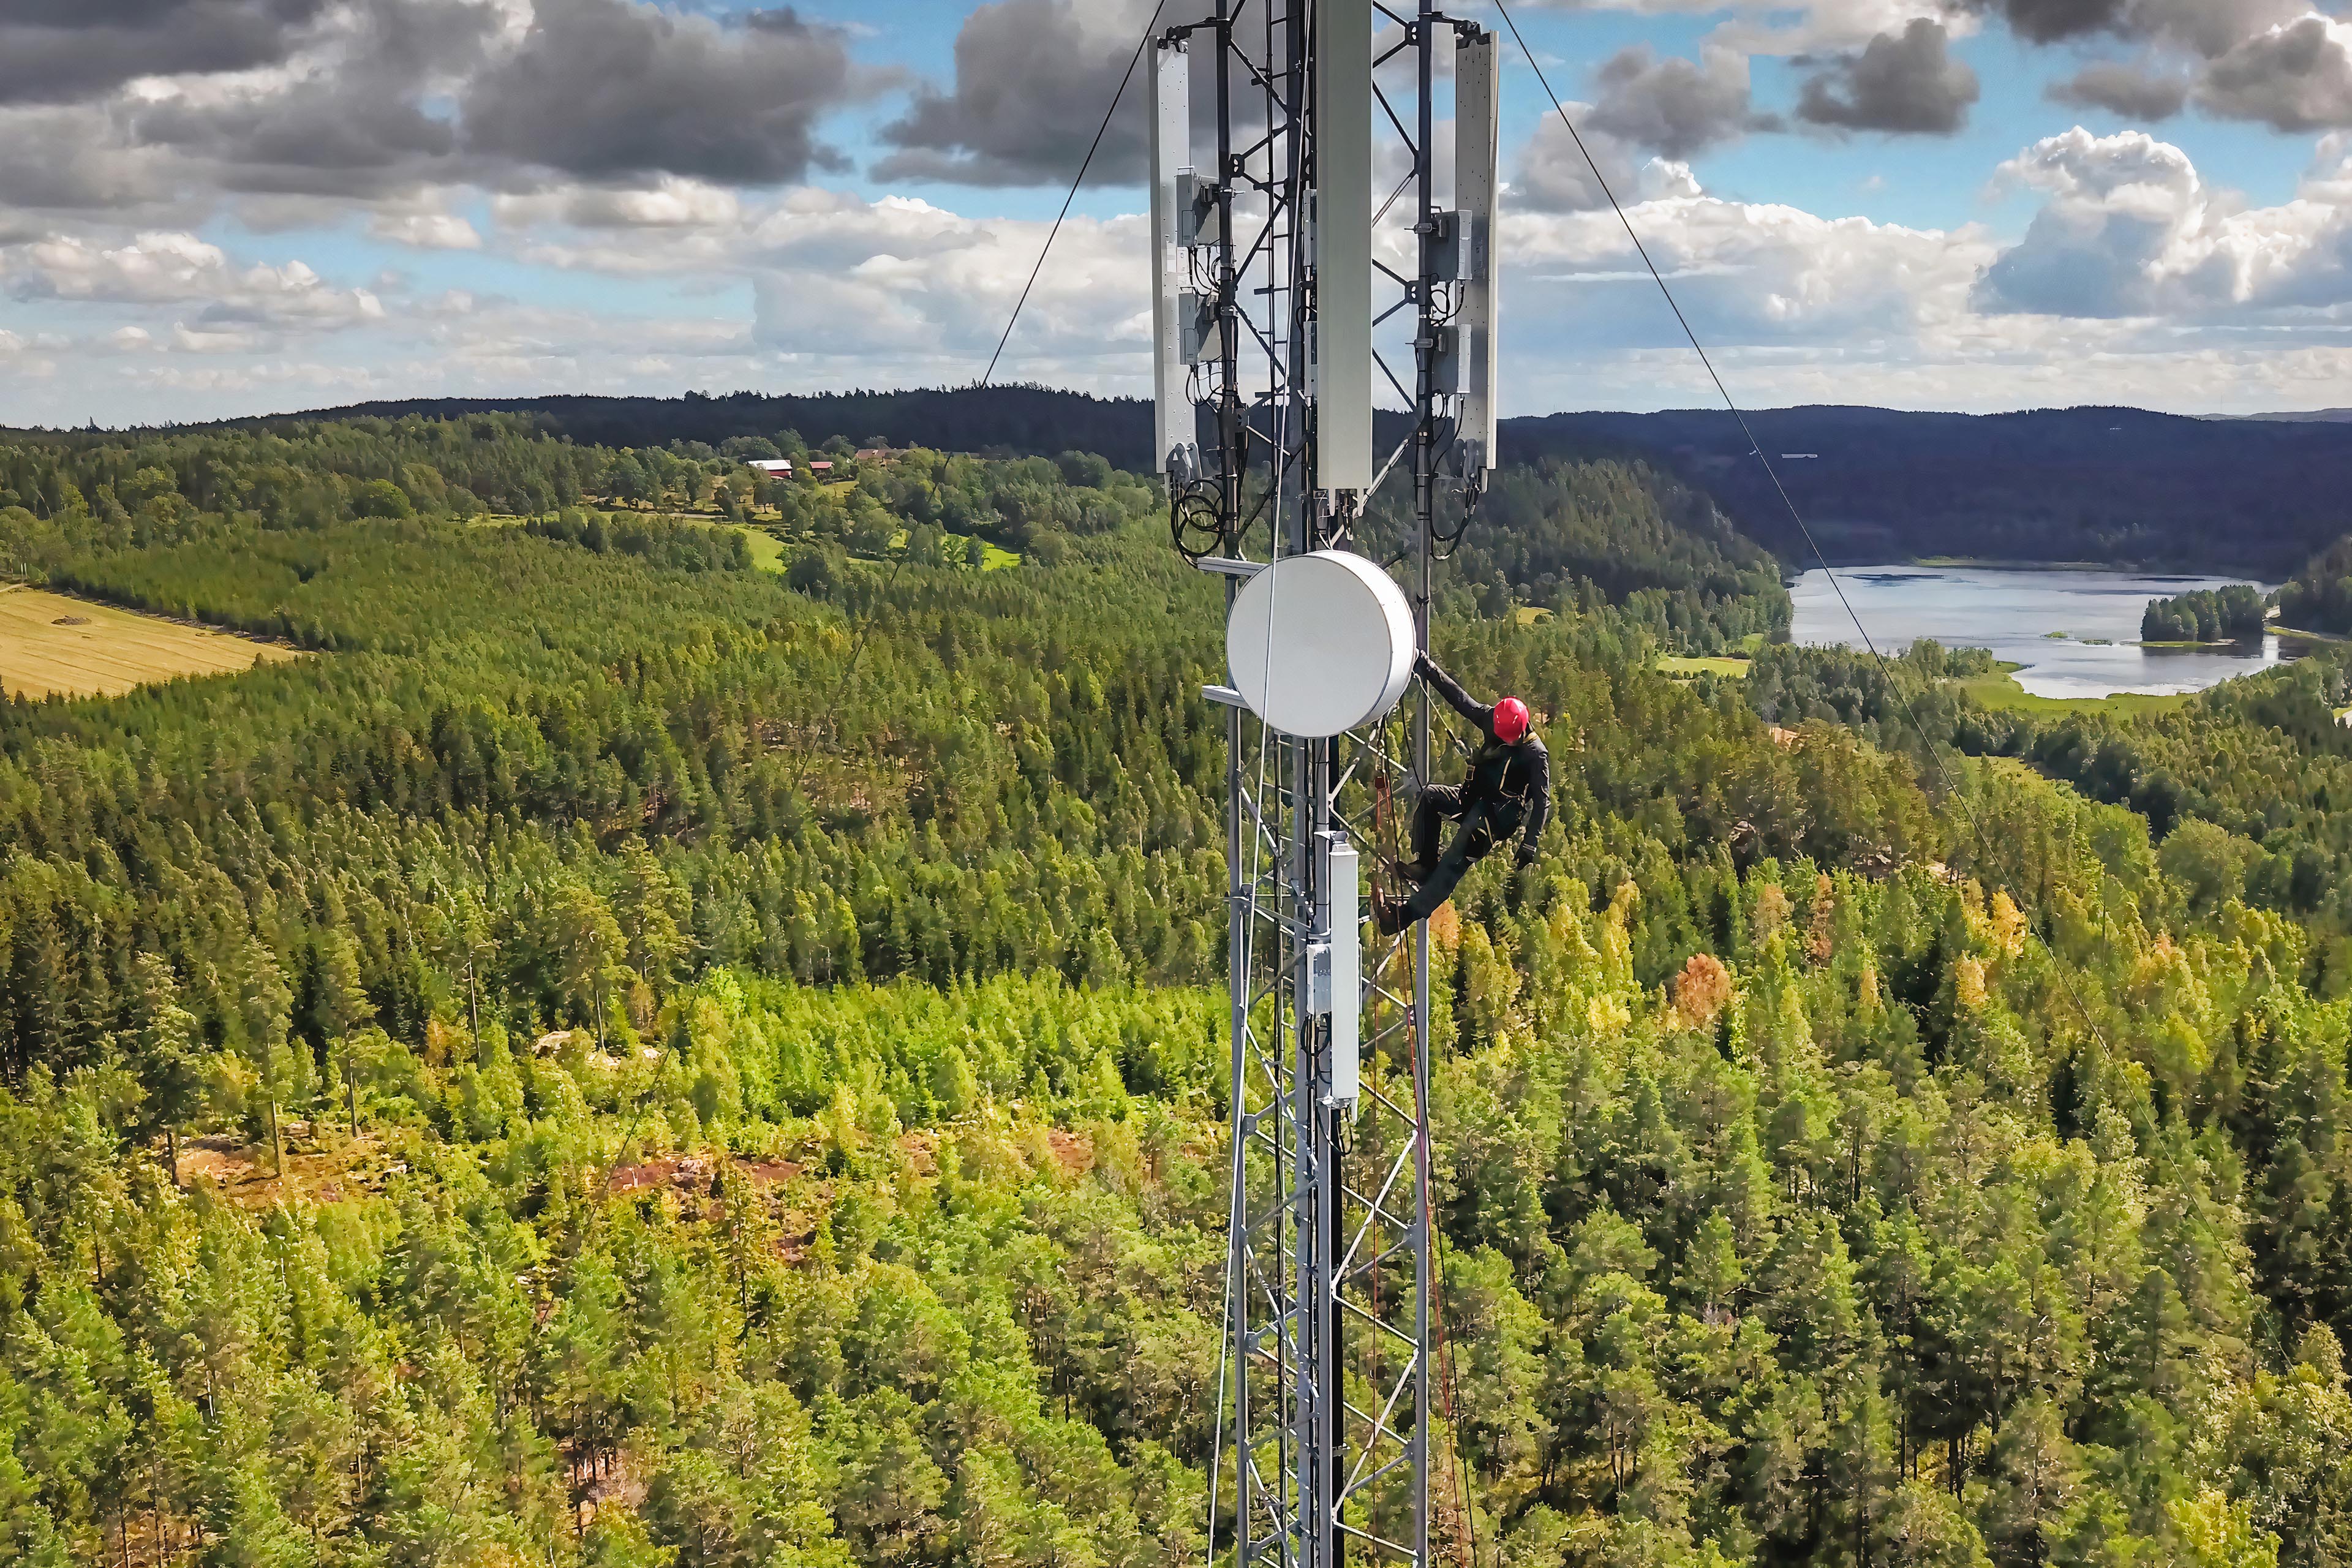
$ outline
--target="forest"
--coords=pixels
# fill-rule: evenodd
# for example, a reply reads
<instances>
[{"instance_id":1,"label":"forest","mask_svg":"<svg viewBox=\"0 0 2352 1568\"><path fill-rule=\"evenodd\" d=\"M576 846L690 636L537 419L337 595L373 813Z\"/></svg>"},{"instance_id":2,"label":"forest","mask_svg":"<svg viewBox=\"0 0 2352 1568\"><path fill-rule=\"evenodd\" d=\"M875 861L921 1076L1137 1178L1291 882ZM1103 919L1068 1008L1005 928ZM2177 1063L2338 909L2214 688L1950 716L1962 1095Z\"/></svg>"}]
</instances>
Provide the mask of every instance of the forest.
<instances>
[{"instance_id":1,"label":"forest","mask_svg":"<svg viewBox=\"0 0 2352 1568\"><path fill-rule=\"evenodd\" d=\"M1224 1240L1222 750L1215 586L1177 557L1149 486L1097 458L902 452L833 486L761 489L720 446L595 447L512 416L414 416L0 443L0 551L21 580L294 643L316 657L104 699L0 704L0 1552L37 1564L1209 1565L1223 1546L1204 1489ZM1447 570L1437 651L1471 688L1523 694L1556 755L1557 811L1534 869L1482 865L1434 926L1442 1308L1456 1343L1440 1538L1460 1564L2328 1564L2352 1554L2352 1152L2344 1128L2352 984L2352 734L2333 723L2347 671L2325 654L2150 719L2041 721L1975 708L1958 684L1984 657L1923 647L1891 666L1766 643L1744 681L1657 666L1787 625L1776 566L1702 495L1644 462L1607 457L1507 470Z\"/></svg>"},{"instance_id":2,"label":"forest","mask_svg":"<svg viewBox=\"0 0 2352 1568\"><path fill-rule=\"evenodd\" d=\"M2125 408L2075 407L1981 416L1831 405L1753 411L1742 424L1717 408L1520 416L1504 420L1497 445L1507 463L1609 460L1660 467L1710 496L1737 528L1790 563L1810 561L1811 547L1751 451L1748 430L1771 457L1818 542L1834 562L1858 563L1946 555L2025 561L2095 562L2282 578L2352 526L2339 500L2352 486L2352 426L2322 419L2199 419ZM762 438L793 428L815 447L829 441L1051 458L1078 448L1134 470L1152 464L1149 404L1026 385L791 395L689 393L679 398L565 396L376 402L299 417L243 420L229 427L271 433L312 422L354 424L418 416L454 426L480 416L510 416L534 430L588 447L658 447ZM1384 445L1402 438L1405 416L1383 410L1375 422Z\"/></svg>"},{"instance_id":3,"label":"forest","mask_svg":"<svg viewBox=\"0 0 2352 1568\"><path fill-rule=\"evenodd\" d=\"M2294 578L2281 586L2278 595L2282 625L2336 636L2352 635L2352 536L2346 536L2315 555Z\"/></svg>"},{"instance_id":4,"label":"forest","mask_svg":"<svg viewBox=\"0 0 2352 1568\"><path fill-rule=\"evenodd\" d=\"M2215 590L2193 590L2181 595L2151 600L2143 614L2140 637L2147 642L2214 642L2261 639L2266 629L2269 606L2261 590L2250 584L2235 584Z\"/></svg>"},{"instance_id":5,"label":"forest","mask_svg":"<svg viewBox=\"0 0 2352 1568\"><path fill-rule=\"evenodd\" d=\"M1789 562L1811 564L1815 543L1835 563L1864 563L1940 556L2029 562L2088 563L2282 578L2352 526L2341 500L2352 477L2352 428L2329 421L2207 419L2113 407L2083 407L1975 416L1828 405L1754 411L1743 423L1719 409L1562 414L1507 422L1501 442L1517 461L1548 456L1634 456L1670 466L1685 481L1706 488L1740 528ZM1756 444L1773 460L1773 474L1754 458Z\"/></svg>"}]
</instances>

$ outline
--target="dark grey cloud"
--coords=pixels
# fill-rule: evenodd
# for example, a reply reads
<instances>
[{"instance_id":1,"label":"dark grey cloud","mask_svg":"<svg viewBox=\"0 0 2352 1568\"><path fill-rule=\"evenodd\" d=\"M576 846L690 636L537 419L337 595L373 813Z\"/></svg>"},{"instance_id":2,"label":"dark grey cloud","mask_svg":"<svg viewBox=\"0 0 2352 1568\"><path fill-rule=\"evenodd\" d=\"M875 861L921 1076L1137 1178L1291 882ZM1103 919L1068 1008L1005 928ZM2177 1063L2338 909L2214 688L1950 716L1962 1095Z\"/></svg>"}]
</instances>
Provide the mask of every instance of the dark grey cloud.
<instances>
[{"instance_id":1,"label":"dark grey cloud","mask_svg":"<svg viewBox=\"0 0 2352 1568\"><path fill-rule=\"evenodd\" d=\"M2105 35L2137 41L2157 41L2208 58L2225 52L2237 43L2305 10L2304 0L1979 0L1985 7L2000 15L2018 36L2039 44Z\"/></svg>"},{"instance_id":2,"label":"dark grey cloud","mask_svg":"<svg viewBox=\"0 0 2352 1568\"><path fill-rule=\"evenodd\" d=\"M671 174L738 185L786 182L841 163L815 136L821 116L884 79L852 64L845 34L780 9L721 21L640 0L540 0L527 31L510 32L512 9L480 0L0 0L0 82L19 68L6 45L34 35L57 65L48 96L74 102L0 104L0 205L44 211L140 209L147 221L193 222L226 197L279 212L415 198L436 184L520 191L564 178L611 184ZM119 79L153 68L180 78L159 92L126 92ZM157 50L189 26L214 29L199 47L163 59ZM96 61L135 35L141 45L105 68L62 58L76 49ZM273 61L281 68L224 83L219 72Z\"/></svg>"},{"instance_id":3,"label":"dark grey cloud","mask_svg":"<svg viewBox=\"0 0 2352 1568\"><path fill-rule=\"evenodd\" d=\"M1878 34L1861 52L1833 60L1804 82L1796 113L1807 122L1831 127L1895 133L1951 134L1961 127L1980 89L1973 69L1949 55L1948 32L1939 22L1917 17L1900 35Z\"/></svg>"},{"instance_id":4,"label":"dark grey cloud","mask_svg":"<svg viewBox=\"0 0 2352 1568\"><path fill-rule=\"evenodd\" d=\"M369 198L406 188L445 171L460 151L460 129L446 112L429 106L432 85L475 70L497 33L498 16L470 0L371 0L341 13L332 65L264 94L175 97L128 106L121 113L131 135L141 145L169 148L203 165L216 188L237 193Z\"/></svg>"},{"instance_id":5,"label":"dark grey cloud","mask_svg":"<svg viewBox=\"0 0 2352 1568\"><path fill-rule=\"evenodd\" d=\"M57 212L92 212L156 202L170 190L155 158L125 146L106 110L90 106L36 106L0 110L0 215L10 209Z\"/></svg>"},{"instance_id":6,"label":"dark grey cloud","mask_svg":"<svg viewBox=\"0 0 2352 1568\"><path fill-rule=\"evenodd\" d=\"M2165 119L2191 103L2220 118L2256 121L2290 132L2352 125L2352 65L2342 29L2304 0L1990 0L2020 35L2039 43L2103 35L2141 46L2136 58L2095 60L2048 93L2057 102L2105 109L2143 121Z\"/></svg>"},{"instance_id":7,"label":"dark grey cloud","mask_svg":"<svg viewBox=\"0 0 2352 1568\"><path fill-rule=\"evenodd\" d=\"M1556 117L1541 118L1518 155L1511 184L1509 205L1540 211L1577 212L1606 207L1608 198L1601 181L1628 199L1639 174L1638 153L1612 137L1596 130L1583 136L1584 152L1580 152ZM1599 179L1584 153L1600 165Z\"/></svg>"},{"instance_id":8,"label":"dark grey cloud","mask_svg":"<svg viewBox=\"0 0 2352 1568\"><path fill-rule=\"evenodd\" d=\"M1645 45L1622 50L1596 73L1601 99L1586 118L1591 127L1677 160L1750 131L1777 128L1778 121L1756 114L1751 106L1748 64L1745 57L1730 50L1707 49L1697 62L1679 57L1656 58Z\"/></svg>"},{"instance_id":9,"label":"dark grey cloud","mask_svg":"<svg viewBox=\"0 0 2352 1568\"><path fill-rule=\"evenodd\" d=\"M1544 115L1514 159L1510 176L1508 205L1514 210L1575 212L1606 209L1612 192L1623 203L1696 195L1700 191L1686 164L1655 156L1606 131L1595 128L1583 131L1581 151L1556 116ZM1583 106L1570 105L1573 113Z\"/></svg>"},{"instance_id":10,"label":"dark grey cloud","mask_svg":"<svg viewBox=\"0 0 2352 1568\"><path fill-rule=\"evenodd\" d=\"M325 9L329 0L7 0L0 8L0 104L78 102L98 97L140 76L178 72L220 72L250 68L283 60Z\"/></svg>"},{"instance_id":11,"label":"dark grey cloud","mask_svg":"<svg viewBox=\"0 0 2352 1568\"><path fill-rule=\"evenodd\" d=\"M853 96L857 87L842 31L804 22L789 9L761 13L734 26L620 0L568 0L542 7L520 47L472 79L461 110L468 149L597 181L666 172L728 183L769 184L799 179L813 166L838 167L839 156L815 140L815 121Z\"/></svg>"},{"instance_id":12,"label":"dark grey cloud","mask_svg":"<svg viewBox=\"0 0 2352 1568\"><path fill-rule=\"evenodd\" d=\"M2352 125L2352 54L2346 46L2347 29L2316 14L2244 40L2209 66L2195 95L2199 105L2216 115L2263 122L2281 132L2305 132Z\"/></svg>"},{"instance_id":13,"label":"dark grey cloud","mask_svg":"<svg viewBox=\"0 0 2352 1568\"><path fill-rule=\"evenodd\" d=\"M877 178L938 180L988 187L1066 182L1098 126L1131 58L1148 11L1122 3L1091 13L1101 23L1104 11L1116 11L1118 26L1089 26L1073 0L994 0L973 10L956 38L954 86L946 91L926 86L916 93L905 115L881 129L881 140L895 149L874 167ZM1134 183L1146 177L1145 93L1130 85L1088 174L1098 183Z\"/></svg>"},{"instance_id":14,"label":"dark grey cloud","mask_svg":"<svg viewBox=\"0 0 2352 1568\"><path fill-rule=\"evenodd\" d=\"M2100 60L2085 66L2072 78L2047 89L2049 99L2072 107L2103 109L2140 121L2161 121L2179 112L2185 105L2193 83L2181 76L2155 72L2135 64Z\"/></svg>"},{"instance_id":15,"label":"dark grey cloud","mask_svg":"<svg viewBox=\"0 0 2352 1568\"><path fill-rule=\"evenodd\" d=\"M2000 0L1997 7L2015 33L2033 42L2045 43L2119 29L2129 8L2129 0Z\"/></svg>"},{"instance_id":16,"label":"dark grey cloud","mask_svg":"<svg viewBox=\"0 0 2352 1568\"><path fill-rule=\"evenodd\" d=\"M1118 89L1153 7L1152 0L991 0L968 15L957 37L953 86L919 88L903 116L882 128L879 139L896 150L878 159L872 171L877 178L926 180L984 186L1056 184L1070 180ZM1090 184L1137 184L1146 176L1148 91L1139 67L1087 171ZM1200 19L1210 12L1206 0L1167 0L1157 18L1161 30ZM1194 136L1206 135L1208 95L1204 80L1193 92ZM1255 94L1242 92L1234 103L1237 127L1255 124L1259 111Z\"/></svg>"},{"instance_id":17,"label":"dark grey cloud","mask_svg":"<svg viewBox=\"0 0 2352 1568\"><path fill-rule=\"evenodd\" d=\"M2219 58L2242 41L2316 8L2307 0L2132 0L2117 31L2127 37L2150 39L2204 58Z\"/></svg>"}]
</instances>

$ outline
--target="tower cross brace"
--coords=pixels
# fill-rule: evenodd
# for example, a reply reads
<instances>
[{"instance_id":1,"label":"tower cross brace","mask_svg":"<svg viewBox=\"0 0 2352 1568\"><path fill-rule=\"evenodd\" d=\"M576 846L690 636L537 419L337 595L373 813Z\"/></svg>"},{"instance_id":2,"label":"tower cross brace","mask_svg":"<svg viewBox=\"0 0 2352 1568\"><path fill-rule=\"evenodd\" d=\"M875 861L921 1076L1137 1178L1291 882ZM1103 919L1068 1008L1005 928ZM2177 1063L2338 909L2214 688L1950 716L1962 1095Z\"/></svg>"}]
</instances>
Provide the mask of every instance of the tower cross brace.
<instances>
[{"instance_id":1,"label":"tower cross brace","mask_svg":"<svg viewBox=\"0 0 2352 1568\"><path fill-rule=\"evenodd\" d=\"M1225 579L1229 604L1255 574L1289 555L1366 547L1373 505L1409 514L1394 559L1412 598L1414 646L1427 650L1440 489L1458 486L1474 503L1494 462L1497 55L1494 35L1436 8L1350 0L1210 0L1207 14L1152 39L1150 124L1155 435L1178 549ZM1232 687L1209 690L1226 704L1231 1119L1228 1254L1211 1500L1213 1551L1232 1550L1235 1568L1336 1568L1351 1553L1420 1566L1432 1563L1436 1267L1431 1183L1428 928L1374 937L1357 898L1363 856L1396 853L1403 803L1389 788L1400 772L1424 782L1433 765L1429 698L1420 693L1409 717L1324 739L1286 736L1257 717ZM1450 97L1455 133L1450 192L1436 167L1441 100ZM1466 1499L1447 1492L1437 1548L1465 1528ZM1261 690L1298 673L1268 664ZM1376 397L1404 413L1374 417Z\"/></svg>"}]
</instances>

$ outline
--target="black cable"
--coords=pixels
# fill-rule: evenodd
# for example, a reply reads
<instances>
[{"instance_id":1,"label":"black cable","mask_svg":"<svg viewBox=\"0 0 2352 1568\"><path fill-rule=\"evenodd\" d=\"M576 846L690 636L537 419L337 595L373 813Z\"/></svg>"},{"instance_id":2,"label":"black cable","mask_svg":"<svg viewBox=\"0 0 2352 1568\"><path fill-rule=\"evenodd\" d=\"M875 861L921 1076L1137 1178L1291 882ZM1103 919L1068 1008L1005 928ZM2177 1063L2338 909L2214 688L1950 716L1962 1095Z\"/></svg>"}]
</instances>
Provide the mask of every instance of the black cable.
<instances>
[{"instance_id":1,"label":"black cable","mask_svg":"<svg viewBox=\"0 0 2352 1568\"><path fill-rule=\"evenodd\" d=\"M1824 574L1891 692L1896 696L1947 795L1968 820L1970 830L1981 845L1985 837L1975 814L1957 786L1918 715L1912 696L1895 680L1888 660L1869 635L1812 532L1654 261L1524 37L1505 0L1495 0L1496 7L1648 271L1789 514ZM2063 989L2104 1053L2108 1047L2105 1036L2082 1002L2063 964L2053 964Z\"/></svg>"},{"instance_id":2,"label":"black cable","mask_svg":"<svg viewBox=\"0 0 2352 1568\"><path fill-rule=\"evenodd\" d=\"M1149 45L1166 0L1159 0L1074 179L988 365L974 388L984 388L989 383L1076 195L1107 133L1136 66ZM913 541L911 525L907 546L897 558L855 641L848 662L825 710L835 711L855 674L868 637L910 552ZM797 795L815 755L814 747L805 754L789 792Z\"/></svg>"},{"instance_id":3,"label":"black cable","mask_svg":"<svg viewBox=\"0 0 2352 1568\"><path fill-rule=\"evenodd\" d=\"M1127 86L1150 43L1167 0L1159 0L1090 144L1024 287L978 386L986 387L1078 191L1110 126Z\"/></svg>"}]
</instances>

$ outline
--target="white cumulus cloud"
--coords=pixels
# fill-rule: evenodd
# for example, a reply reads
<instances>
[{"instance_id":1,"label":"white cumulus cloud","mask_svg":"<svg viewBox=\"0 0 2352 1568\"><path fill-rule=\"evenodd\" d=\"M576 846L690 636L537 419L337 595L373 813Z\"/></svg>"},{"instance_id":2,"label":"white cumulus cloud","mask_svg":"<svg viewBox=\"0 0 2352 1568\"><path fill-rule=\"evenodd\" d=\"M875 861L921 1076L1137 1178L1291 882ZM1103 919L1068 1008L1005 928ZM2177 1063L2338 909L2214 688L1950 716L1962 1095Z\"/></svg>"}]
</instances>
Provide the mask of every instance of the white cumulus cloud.
<instances>
[{"instance_id":1,"label":"white cumulus cloud","mask_svg":"<svg viewBox=\"0 0 2352 1568\"><path fill-rule=\"evenodd\" d=\"M2038 142L2001 166L1999 178L2044 193L2047 198L2021 241L1992 262L1976 290L1976 304L1985 311L2109 319L2168 316L2207 319L2352 304L2352 184L2340 156L2315 168L2293 200L2273 207L2251 207L2206 184L2181 148L2137 131L2102 137L2078 127Z\"/></svg>"},{"instance_id":2,"label":"white cumulus cloud","mask_svg":"<svg viewBox=\"0 0 2352 1568\"><path fill-rule=\"evenodd\" d=\"M276 267L265 263L238 268L221 248L191 234L152 231L119 247L105 247L75 236L54 236L0 252L0 271L17 298L119 303L199 303L215 322L238 321L258 325L299 323L315 327L350 325L383 318L385 311L370 289L334 288L299 258Z\"/></svg>"}]
</instances>

